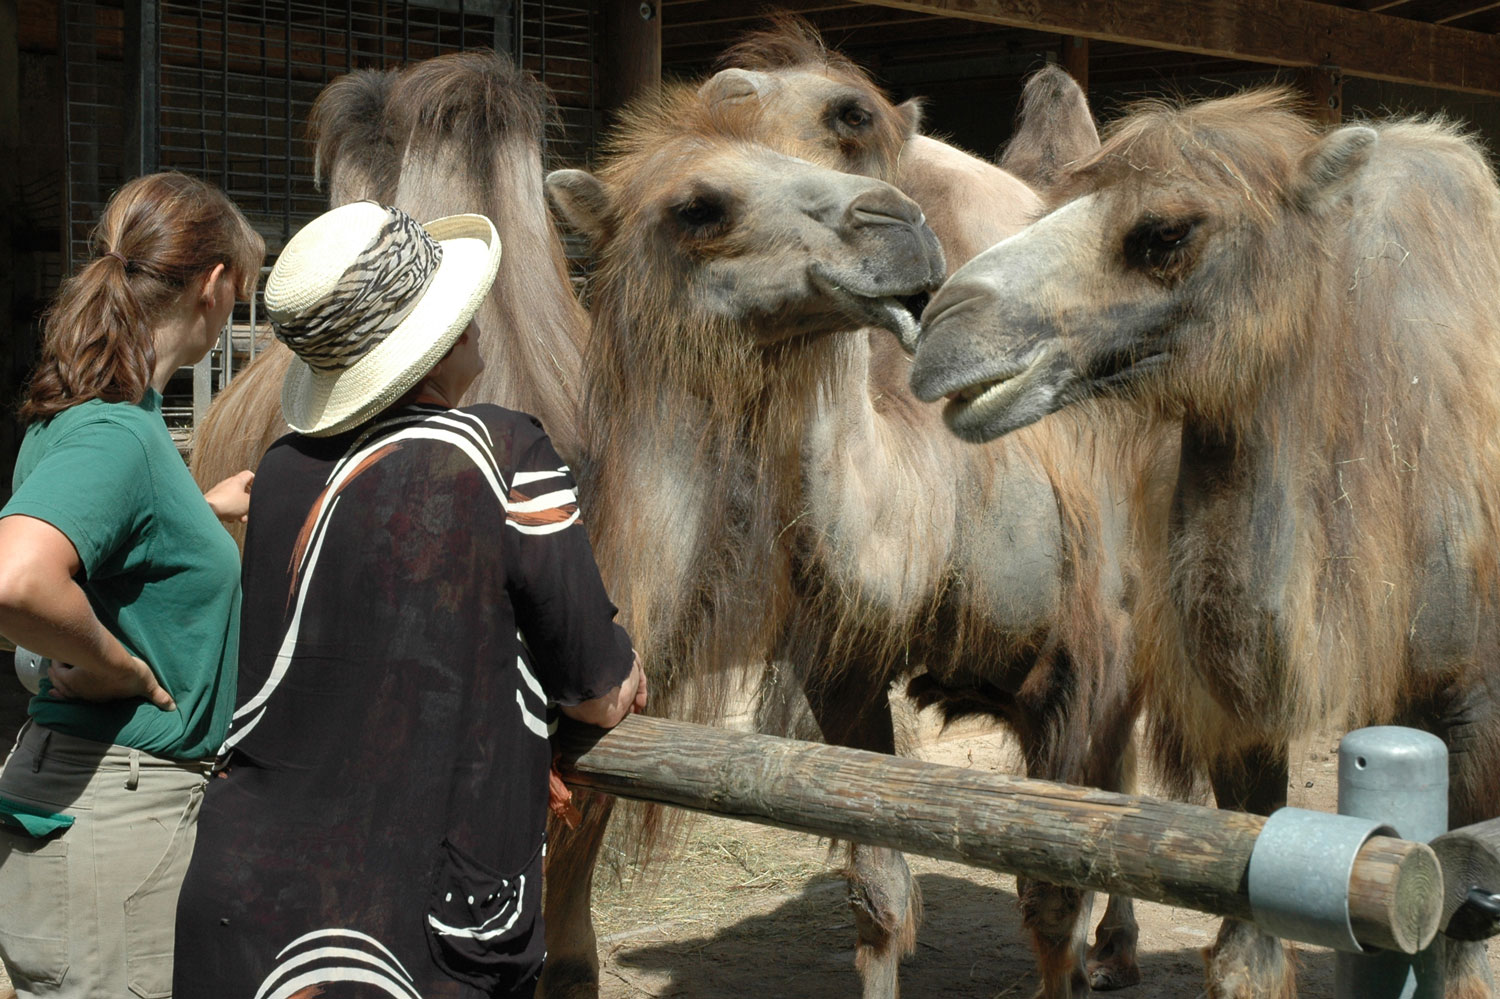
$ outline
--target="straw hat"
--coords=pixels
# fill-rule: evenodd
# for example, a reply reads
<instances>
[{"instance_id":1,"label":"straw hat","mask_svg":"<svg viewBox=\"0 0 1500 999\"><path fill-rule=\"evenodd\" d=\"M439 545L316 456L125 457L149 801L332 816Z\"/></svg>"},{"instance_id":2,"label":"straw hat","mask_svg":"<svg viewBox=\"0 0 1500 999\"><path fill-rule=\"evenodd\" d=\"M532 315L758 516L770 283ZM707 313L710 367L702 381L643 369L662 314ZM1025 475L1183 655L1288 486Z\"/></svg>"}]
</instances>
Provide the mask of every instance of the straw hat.
<instances>
[{"instance_id":1,"label":"straw hat","mask_svg":"<svg viewBox=\"0 0 1500 999\"><path fill-rule=\"evenodd\" d=\"M282 386L283 417L294 430L312 436L329 436L355 426L394 403L437 364L460 336L493 284L501 253L501 243L490 219L478 214L454 215L421 225L401 210L366 201L347 204L319 216L295 235L281 253L265 286L264 303L275 333L295 354Z\"/></svg>"}]
</instances>

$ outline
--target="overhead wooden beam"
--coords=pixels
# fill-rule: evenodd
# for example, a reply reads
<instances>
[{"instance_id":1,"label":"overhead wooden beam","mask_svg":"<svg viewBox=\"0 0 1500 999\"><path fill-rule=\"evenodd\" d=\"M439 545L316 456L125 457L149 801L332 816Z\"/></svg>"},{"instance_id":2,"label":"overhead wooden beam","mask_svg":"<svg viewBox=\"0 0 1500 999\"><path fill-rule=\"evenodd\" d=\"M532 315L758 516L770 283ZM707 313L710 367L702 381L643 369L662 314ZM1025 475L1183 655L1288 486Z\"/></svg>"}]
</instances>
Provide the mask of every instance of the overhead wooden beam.
<instances>
[{"instance_id":1,"label":"overhead wooden beam","mask_svg":"<svg viewBox=\"0 0 1500 999\"><path fill-rule=\"evenodd\" d=\"M1500 0L1494 0L1490 2L1467 5L1462 9L1435 18L1435 23L1445 25L1500 8Z\"/></svg>"},{"instance_id":2,"label":"overhead wooden beam","mask_svg":"<svg viewBox=\"0 0 1500 999\"><path fill-rule=\"evenodd\" d=\"M1336 65L1347 75L1500 96L1500 37L1302 0L1143 0L1121 4L1106 0L864 0L873 5L1090 38L1284 66Z\"/></svg>"}]
</instances>

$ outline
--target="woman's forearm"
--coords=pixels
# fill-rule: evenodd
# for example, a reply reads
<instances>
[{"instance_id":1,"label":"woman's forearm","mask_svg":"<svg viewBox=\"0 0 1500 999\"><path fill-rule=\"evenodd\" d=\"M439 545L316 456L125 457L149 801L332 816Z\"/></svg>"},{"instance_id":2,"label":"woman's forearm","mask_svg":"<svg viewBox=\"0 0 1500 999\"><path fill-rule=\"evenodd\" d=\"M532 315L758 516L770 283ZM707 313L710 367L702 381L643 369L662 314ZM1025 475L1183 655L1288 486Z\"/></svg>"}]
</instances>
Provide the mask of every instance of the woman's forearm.
<instances>
[{"instance_id":1,"label":"woman's forearm","mask_svg":"<svg viewBox=\"0 0 1500 999\"><path fill-rule=\"evenodd\" d=\"M0 632L15 643L57 661L101 673L129 673L132 668L130 655L119 640L99 622L82 588L70 578L48 580L32 579L0 579Z\"/></svg>"},{"instance_id":2,"label":"woman's forearm","mask_svg":"<svg viewBox=\"0 0 1500 999\"><path fill-rule=\"evenodd\" d=\"M132 669L130 654L96 617L86 595L74 578L83 568L72 542L52 524L29 516L15 515L0 518L0 633L20 645L55 660L104 675Z\"/></svg>"},{"instance_id":3,"label":"woman's forearm","mask_svg":"<svg viewBox=\"0 0 1500 999\"><path fill-rule=\"evenodd\" d=\"M638 658L633 664L631 672L622 683L599 697L572 705L561 706L561 711L570 718L602 728L612 728L635 708L638 694L644 683L644 675ZM638 707L645 708L643 696Z\"/></svg>"}]
</instances>

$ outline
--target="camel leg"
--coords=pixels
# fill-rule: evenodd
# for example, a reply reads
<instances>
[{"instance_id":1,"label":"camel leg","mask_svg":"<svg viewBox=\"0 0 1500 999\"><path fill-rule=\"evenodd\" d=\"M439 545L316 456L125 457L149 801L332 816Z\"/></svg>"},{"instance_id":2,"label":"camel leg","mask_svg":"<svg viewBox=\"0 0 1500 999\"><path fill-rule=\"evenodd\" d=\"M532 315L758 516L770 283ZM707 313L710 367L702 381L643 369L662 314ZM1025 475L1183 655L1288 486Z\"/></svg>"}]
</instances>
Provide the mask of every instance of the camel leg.
<instances>
[{"instance_id":1,"label":"camel leg","mask_svg":"<svg viewBox=\"0 0 1500 999\"><path fill-rule=\"evenodd\" d=\"M1464 942L1442 938L1441 943L1445 948L1443 964L1445 989L1445 999L1493 999L1496 991L1485 942Z\"/></svg>"},{"instance_id":2,"label":"camel leg","mask_svg":"<svg viewBox=\"0 0 1500 999\"><path fill-rule=\"evenodd\" d=\"M599 959L591 912L592 875L614 803L613 797L592 794L575 796L583 817L576 830L550 830L544 886L544 911L547 959L535 993L536 999L596 999L599 991Z\"/></svg>"},{"instance_id":3,"label":"camel leg","mask_svg":"<svg viewBox=\"0 0 1500 999\"><path fill-rule=\"evenodd\" d=\"M1493 777L1500 765L1500 747L1491 735L1500 725L1500 683L1478 681L1442 689L1430 699L1416 703L1395 722L1432 731L1446 743L1450 760L1449 823L1452 829L1500 815L1500 785ZM1465 942L1439 937L1444 949L1443 959L1445 999L1493 999L1496 993L1485 942Z\"/></svg>"},{"instance_id":4,"label":"camel leg","mask_svg":"<svg viewBox=\"0 0 1500 999\"><path fill-rule=\"evenodd\" d=\"M1203 951L1207 980L1206 999L1292 999L1296 995L1293 966L1280 940L1261 931L1255 924L1235 919L1225 919L1214 943ZM1218 807L1266 815L1285 804L1289 769L1285 747L1261 747L1234 758L1217 761L1210 775Z\"/></svg>"},{"instance_id":5,"label":"camel leg","mask_svg":"<svg viewBox=\"0 0 1500 999\"><path fill-rule=\"evenodd\" d=\"M1030 932L1037 957L1041 985L1034 999L1085 999L1091 991L1085 969L1089 915L1093 901L1093 893L1017 877L1017 893L1023 924Z\"/></svg>"},{"instance_id":6,"label":"camel leg","mask_svg":"<svg viewBox=\"0 0 1500 999\"><path fill-rule=\"evenodd\" d=\"M1028 676L1017 701L1019 710L1007 719L1020 740L1029 777L1122 791L1134 780L1132 743L1136 704L1122 675L1108 675L1096 678L1078 675L1079 666L1066 648L1044 648L1028 668ZM1018 879L1017 891L1023 924L1031 935L1041 981L1038 999L1084 999L1092 988L1121 988L1141 981L1136 952L1138 933L1131 899L1111 897L1101 921L1095 948L1088 949L1088 923L1094 896L1077 889Z\"/></svg>"},{"instance_id":7,"label":"camel leg","mask_svg":"<svg viewBox=\"0 0 1500 999\"><path fill-rule=\"evenodd\" d=\"M920 915L920 894L900 851L852 844L846 874L857 933L856 966L862 978L864 999L895 999L899 994L898 969L901 958L913 952ZM806 689L809 705L827 743L892 754L896 751L887 687L870 679L885 673L855 660L832 676L811 679Z\"/></svg>"},{"instance_id":8,"label":"camel leg","mask_svg":"<svg viewBox=\"0 0 1500 999\"><path fill-rule=\"evenodd\" d=\"M1111 895L1095 932L1094 945L1088 950L1086 968L1090 985L1096 991L1117 990L1138 984L1142 978L1137 955L1139 932L1131 897ZM1096 739L1095 759L1103 761L1105 771L1087 782L1105 790L1134 793L1136 763L1133 736L1133 727L1137 711L1130 705L1120 705L1110 720L1109 737Z\"/></svg>"},{"instance_id":9,"label":"camel leg","mask_svg":"<svg viewBox=\"0 0 1500 999\"><path fill-rule=\"evenodd\" d=\"M1095 930L1095 940L1087 955L1087 971L1091 988L1100 991L1121 989L1140 983L1141 977L1137 956L1139 931L1133 909L1133 899L1125 896L1111 895L1102 917Z\"/></svg>"}]
</instances>

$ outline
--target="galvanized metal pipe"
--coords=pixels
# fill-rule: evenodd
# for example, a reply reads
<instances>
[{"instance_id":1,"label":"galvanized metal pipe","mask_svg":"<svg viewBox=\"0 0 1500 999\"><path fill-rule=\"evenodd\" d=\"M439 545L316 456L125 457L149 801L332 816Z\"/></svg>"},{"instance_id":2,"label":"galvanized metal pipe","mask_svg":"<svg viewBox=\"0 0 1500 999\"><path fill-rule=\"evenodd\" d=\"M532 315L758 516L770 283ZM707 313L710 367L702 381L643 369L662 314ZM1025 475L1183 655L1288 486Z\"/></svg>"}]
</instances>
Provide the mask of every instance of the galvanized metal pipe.
<instances>
[{"instance_id":1,"label":"galvanized metal pipe","mask_svg":"<svg viewBox=\"0 0 1500 999\"><path fill-rule=\"evenodd\" d=\"M1392 827L1398 837L1426 843L1448 830L1448 754L1444 742L1432 734L1404 727L1381 726L1357 730L1346 735L1339 746L1339 813L1378 821ZM1361 955L1341 951L1336 955L1335 990L1336 999L1442 999L1444 991L1443 966L1444 938L1439 934L1429 947L1412 956L1383 950Z\"/></svg>"}]
</instances>

